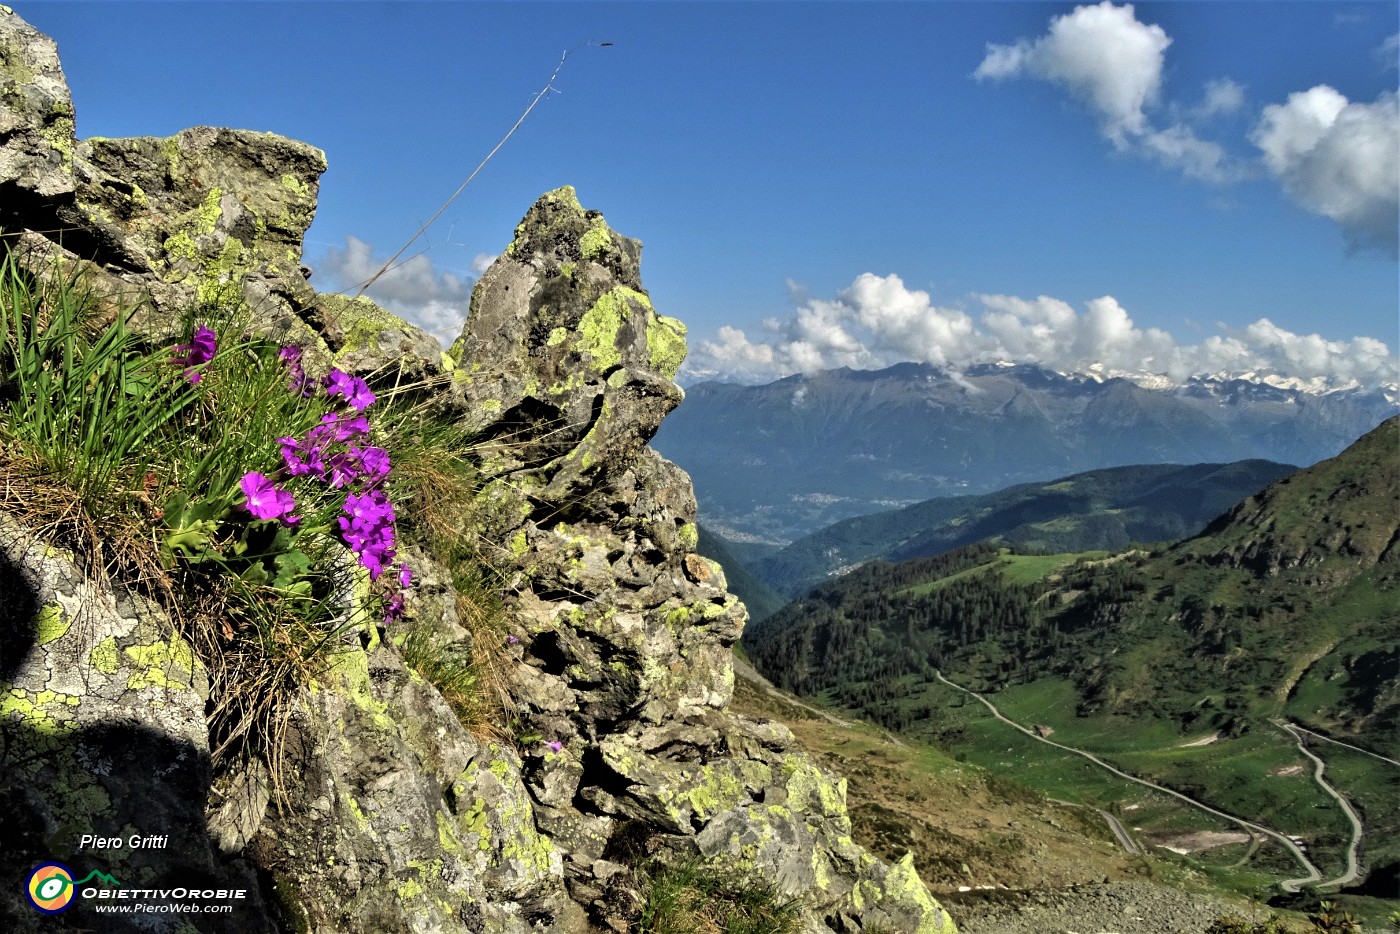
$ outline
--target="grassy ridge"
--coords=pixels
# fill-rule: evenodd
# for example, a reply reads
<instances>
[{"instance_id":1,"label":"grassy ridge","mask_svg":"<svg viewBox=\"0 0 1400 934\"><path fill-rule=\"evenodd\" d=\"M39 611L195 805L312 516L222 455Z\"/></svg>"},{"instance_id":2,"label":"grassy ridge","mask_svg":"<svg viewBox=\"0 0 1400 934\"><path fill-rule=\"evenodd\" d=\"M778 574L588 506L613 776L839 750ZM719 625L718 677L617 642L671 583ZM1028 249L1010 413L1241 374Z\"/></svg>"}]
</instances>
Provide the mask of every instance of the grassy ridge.
<instances>
[{"instance_id":1,"label":"grassy ridge","mask_svg":"<svg viewBox=\"0 0 1400 934\"><path fill-rule=\"evenodd\" d=\"M781 551L754 562L754 571L775 589L791 597L798 596L840 568L875 559L899 561L931 555L983 541L1057 553L1126 548L1130 543L1173 540L1196 532L1221 511L1297 468L1265 461L1253 460L1221 465L1143 465L1091 471L1051 482L1019 485L990 494L939 498L891 511L844 520L794 542Z\"/></svg>"}]
</instances>

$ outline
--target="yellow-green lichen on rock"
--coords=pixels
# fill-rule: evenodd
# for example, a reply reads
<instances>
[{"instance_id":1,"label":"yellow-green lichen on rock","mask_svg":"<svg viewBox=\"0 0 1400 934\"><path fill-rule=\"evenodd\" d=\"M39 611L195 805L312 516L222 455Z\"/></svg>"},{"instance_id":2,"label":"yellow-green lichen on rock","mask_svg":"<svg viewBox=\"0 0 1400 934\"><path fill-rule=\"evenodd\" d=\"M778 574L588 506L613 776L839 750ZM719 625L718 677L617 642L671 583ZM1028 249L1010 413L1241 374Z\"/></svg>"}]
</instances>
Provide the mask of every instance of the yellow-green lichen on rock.
<instances>
[{"instance_id":1,"label":"yellow-green lichen on rock","mask_svg":"<svg viewBox=\"0 0 1400 934\"><path fill-rule=\"evenodd\" d=\"M595 259L605 252L612 244L612 234L602 217L598 217L580 239L579 243L582 255L586 259Z\"/></svg>"},{"instance_id":2,"label":"yellow-green lichen on rock","mask_svg":"<svg viewBox=\"0 0 1400 934\"><path fill-rule=\"evenodd\" d=\"M193 685L195 675L201 668L190 645L173 633L168 640L142 645L134 645L126 647L123 654L130 659L135 669L129 677L127 686L131 691L149 687L165 689L176 688L188 688Z\"/></svg>"},{"instance_id":3,"label":"yellow-green lichen on rock","mask_svg":"<svg viewBox=\"0 0 1400 934\"><path fill-rule=\"evenodd\" d=\"M577 328L580 348L590 355L590 365L596 372L605 373L622 362L622 354L617 342L626 320L633 314L632 302L650 311L651 303L646 295L624 286L618 286L601 296L580 320Z\"/></svg>"},{"instance_id":4,"label":"yellow-green lichen on rock","mask_svg":"<svg viewBox=\"0 0 1400 934\"><path fill-rule=\"evenodd\" d=\"M686 338L687 330L685 325L676 318L656 314L648 318L647 341L652 368L660 372L670 379L674 379L685 359L687 353Z\"/></svg>"},{"instance_id":5,"label":"yellow-green lichen on rock","mask_svg":"<svg viewBox=\"0 0 1400 934\"><path fill-rule=\"evenodd\" d=\"M213 187L208 193L197 209L198 225L196 229L198 233L203 234L213 233L222 214L221 200L223 193L219 187Z\"/></svg>"},{"instance_id":6,"label":"yellow-green lichen on rock","mask_svg":"<svg viewBox=\"0 0 1400 934\"><path fill-rule=\"evenodd\" d=\"M452 372L455 379L459 371L456 357L450 353L444 353L436 340L425 332L367 297L323 294L315 299L318 318L326 342L333 350L332 364L346 372L367 374L390 366L397 367L407 380L411 380L442 372Z\"/></svg>"},{"instance_id":7,"label":"yellow-green lichen on rock","mask_svg":"<svg viewBox=\"0 0 1400 934\"><path fill-rule=\"evenodd\" d=\"M47 604L41 607L34 621L34 628L37 644L41 646L46 645L64 636L69 630L72 622L59 604Z\"/></svg>"},{"instance_id":8,"label":"yellow-green lichen on rock","mask_svg":"<svg viewBox=\"0 0 1400 934\"><path fill-rule=\"evenodd\" d=\"M409 326L403 319L364 296L350 296L326 294L319 297L319 301L324 309L327 323L338 329L343 336L341 349L337 352L337 358L361 350L377 350L380 335L389 330L406 330Z\"/></svg>"}]
</instances>

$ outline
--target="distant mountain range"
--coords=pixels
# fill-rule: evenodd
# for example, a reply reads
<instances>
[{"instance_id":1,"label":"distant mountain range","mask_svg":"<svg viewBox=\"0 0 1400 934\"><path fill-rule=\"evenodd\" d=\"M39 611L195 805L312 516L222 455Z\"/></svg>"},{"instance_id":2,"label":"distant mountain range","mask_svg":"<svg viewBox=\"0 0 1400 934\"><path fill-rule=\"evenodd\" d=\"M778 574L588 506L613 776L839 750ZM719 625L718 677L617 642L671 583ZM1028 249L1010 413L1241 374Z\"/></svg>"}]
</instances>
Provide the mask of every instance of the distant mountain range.
<instances>
[{"instance_id":1,"label":"distant mountain range","mask_svg":"<svg viewBox=\"0 0 1400 934\"><path fill-rule=\"evenodd\" d=\"M896 561L935 555L958 547L984 541L1054 552L1122 549L1130 544L1169 541L1195 534L1226 509L1298 469L1269 461L1251 460L1231 464L1171 465L1140 465L1091 471L1045 483L1023 484L989 494L937 498L900 509L843 520L800 539L777 552L753 562L750 570L770 586L790 598L800 596L817 583L872 559ZM749 607L754 619L767 615Z\"/></svg>"},{"instance_id":2,"label":"distant mountain range","mask_svg":"<svg viewBox=\"0 0 1400 934\"><path fill-rule=\"evenodd\" d=\"M1356 388L1326 392L1259 379L1197 378L1183 384L1143 385L1128 378L1059 374L1033 365L985 364L958 372L908 362L878 371L835 370L785 378L759 387L709 382L689 387L685 402L664 422L652 444L692 475L705 524L730 540L783 545L833 522L943 496L985 492L1107 467L1157 463L1222 463L1252 459L1307 465L1331 456L1399 410L1400 398L1393 391Z\"/></svg>"}]
</instances>

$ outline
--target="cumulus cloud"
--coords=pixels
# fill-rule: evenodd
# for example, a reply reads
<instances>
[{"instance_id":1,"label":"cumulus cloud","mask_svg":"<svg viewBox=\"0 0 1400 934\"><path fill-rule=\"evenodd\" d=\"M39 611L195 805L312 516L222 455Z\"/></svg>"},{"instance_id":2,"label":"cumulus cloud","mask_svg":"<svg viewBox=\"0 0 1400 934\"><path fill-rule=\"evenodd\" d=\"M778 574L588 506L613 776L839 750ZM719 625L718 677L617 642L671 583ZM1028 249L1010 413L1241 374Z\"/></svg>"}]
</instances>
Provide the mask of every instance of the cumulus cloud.
<instances>
[{"instance_id":1,"label":"cumulus cloud","mask_svg":"<svg viewBox=\"0 0 1400 934\"><path fill-rule=\"evenodd\" d=\"M450 345L459 334L466 317L474 280L438 270L426 255L418 255L400 263L378 278L364 293L392 312L429 332L445 346ZM331 279L336 288L353 293L382 267L388 256L377 256L371 244L348 235L345 247L329 250L316 270Z\"/></svg>"},{"instance_id":2,"label":"cumulus cloud","mask_svg":"<svg viewBox=\"0 0 1400 934\"><path fill-rule=\"evenodd\" d=\"M1034 41L1022 38L1009 45L990 44L973 77L983 81L1028 76L1060 85L1097 114L1102 134L1119 150L1144 155L1195 178L1216 182L1232 181L1242 173L1218 144L1199 138L1190 124L1179 119L1163 128L1153 125L1146 111L1159 101L1166 50L1173 42L1160 26L1139 22L1132 5L1115 6L1107 0L1095 6L1082 6L1052 19L1047 33ZM1191 113L1198 118L1230 112L1243 104L1243 88L1228 79L1216 79L1206 84L1204 103Z\"/></svg>"},{"instance_id":3,"label":"cumulus cloud","mask_svg":"<svg viewBox=\"0 0 1400 934\"><path fill-rule=\"evenodd\" d=\"M1218 116L1239 113L1245 106L1244 88L1225 76L1207 81L1199 105L1160 104L1165 52L1173 41L1160 26L1139 21L1131 4L1116 6L1106 0L1053 18L1045 35L1033 40L1022 38L1010 44L990 44L973 77L981 81L1030 77L1061 86L1096 113L1102 134L1117 150L1147 157L1193 178L1218 183L1238 181L1256 174L1258 168L1232 156L1220 144L1200 136L1196 124ZM1400 128L1394 91L1382 94L1374 103L1352 102L1329 86L1320 85L1265 107L1249 139L1262 151L1264 166L1296 203L1339 224L1352 249L1377 248L1397 256L1397 202L1400 198ZM1394 63L1400 39L1392 34L1378 51L1389 66Z\"/></svg>"},{"instance_id":4,"label":"cumulus cloud","mask_svg":"<svg viewBox=\"0 0 1400 934\"><path fill-rule=\"evenodd\" d=\"M485 273L490 266L497 258L498 254L477 253L470 265L471 270L475 275L479 276Z\"/></svg>"},{"instance_id":5,"label":"cumulus cloud","mask_svg":"<svg viewBox=\"0 0 1400 934\"><path fill-rule=\"evenodd\" d=\"M1336 386L1375 386L1400 380L1400 363L1385 344L1368 336L1333 342L1318 335L1298 335L1262 318L1240 331L1225 330L1194 345L1180 342L1163 329L1139 327L1111 295L1093 299L1078 310L1065 301L1043 295L1033 299L999 294L975 294L976 317L961 309L935 306L927 292L908 288L898 276L864 273L833 299L806 299L788 319L765 322L764 333L751 340L744 331L722 326L714 340L700 341L685 369L691 379L715 377L758 383L797 373L842 367L871 370L904 361L928 362L954 372L973 363L1004 361L1039 364L1062 372L1118 372L1161 375L1179 381L1198 374L1271 375Z\"/></svg>"},{"instance_id":6,"label":"cumulus cloud","mask_svg":"<svg viewBox=\"0 0 1400 934\"><path fill-rule=\"evenodd\" d=\"M1378 248L1394 257L1400 250L1396 225L1400 223L1400 109L1395 92L1384 93L1373 103L1350 102L1343 94L1326 85L1318 85L1307 91L1291 94L1285 103L1267 105L1250 138L1263 154L1264 164L1296 203L1341 225L1352 249Z\"/></svg>"},{"instance_id":7,"label":"cumulus cloud","mask_svg":"<svg viewBox=\"0 0 1400 934\"><path fill-rule=\"evenodd\" d=\"M1052 19L1048 34L1032 42L1023 38L1010 45L989 44L985 58L974 73L977 79L1002 79L1027 74L1062 85L1100 113L1105 134L1118 143L1147 130L1144 107L1155 100L1159 91L1165 51L1172 41L1160 27L1139 22L1130 3L1118 8L1106 0L1096 6L1081 6L1066 14Z\"/></svg>"}]
</instances>

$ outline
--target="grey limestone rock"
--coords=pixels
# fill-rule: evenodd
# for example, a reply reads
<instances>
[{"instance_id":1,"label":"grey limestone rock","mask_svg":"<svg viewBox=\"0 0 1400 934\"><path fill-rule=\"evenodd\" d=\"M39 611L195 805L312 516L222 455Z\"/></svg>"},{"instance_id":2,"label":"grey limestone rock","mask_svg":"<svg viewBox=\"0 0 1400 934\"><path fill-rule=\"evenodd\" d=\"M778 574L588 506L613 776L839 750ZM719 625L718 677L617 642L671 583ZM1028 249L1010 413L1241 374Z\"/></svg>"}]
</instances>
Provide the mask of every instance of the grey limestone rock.
<instances>
[{"instance_id":1,"label":"grey limestone rock","mask_svg":"<svg viewBox=\"0 0 1400 934\"><path fill-rule=\"evenodd\" d=\"M83 876L98 869L129 888L245 888L248 898L234 901L235 913L212 920L209 931L274 931L249 862L220 852L206 828L204 809L211 778L204 710L209 691L208 676L161 608L78 569L69 555L55 549L6 514L0 514L0 806L4 815L6 844L0 852L0 927L15 932L52 930L52 920L28 906L24 894L28 873L40 863L57 860ZM103 930L177 930L179 915L98 917L86 899L71 909L72 920Z\"/></svg>"},{"instance_id":2,"label":"grey limestone rock","mask_svg":"<svg viewBox=\"0 0 1400 934\"><path fill-rule=\"evenodd\" d=\"M0 197L33 203L38 199L70 199L74 191L73 156L75 123L71 96L60 66L56 44L6 7L0 7Z\"/></svg>"}]
</instances>

